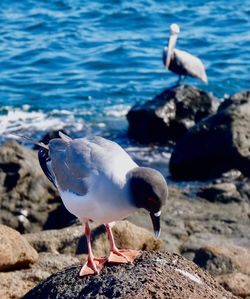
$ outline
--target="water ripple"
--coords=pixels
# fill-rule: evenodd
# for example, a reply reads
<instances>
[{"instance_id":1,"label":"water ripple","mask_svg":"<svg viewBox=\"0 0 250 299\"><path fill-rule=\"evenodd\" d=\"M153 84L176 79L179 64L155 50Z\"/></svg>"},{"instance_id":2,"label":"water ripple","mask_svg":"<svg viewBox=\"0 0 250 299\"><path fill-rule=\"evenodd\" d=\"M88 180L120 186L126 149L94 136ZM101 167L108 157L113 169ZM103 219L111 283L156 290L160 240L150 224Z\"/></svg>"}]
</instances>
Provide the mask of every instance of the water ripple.
<instances>
[{"instance_id":1,"label":"water ripple","mask_svg":"<svg viewBox=\"0 0 250 299\"><path fill-rule=\"evenodd\" d=\"M15 126L15 114L17 128L27 130L28 126L39 131L49 127L44 123L50 118L51 127L67 124L73 131L86 126L86 121L99 130L114 132L123 132L127 125L124 113L119 112L122 106L126 112L135 102L148 100L165 88L175 82L176 77L164 69L161 61L162 49L168 41L168 28L173 21L181 25L181 33L177 46L198 56L205 62L209 79L209 85L205 86L201 83L192 79L187 80L190 84L194 84L213 93L219 97L249 88L250 58L250 2L237 0L229 3L225 0L218 1L210 0L206 1L196 0L192 1L176 0L163 1L143 0L134 1L116 0L105 2L98 0L89 1L83 0L41 0L13 1L1 0L0 5L0 60L1 64L0 75L0 107L9 111L1 116L0 121L6 132ZM54 111L73 111L70 115L66 113L50 113ZM8 116L11 117L11 127L7 126ZM29 104L29 109L21 112L24 106ZM91 112L88 114L79 114L80 110ZM9 114L12 108L14 114ZM38 122L36 117L40 117ZM51 121L55 117L55 122Z\"/></svg>"}]
</instances>

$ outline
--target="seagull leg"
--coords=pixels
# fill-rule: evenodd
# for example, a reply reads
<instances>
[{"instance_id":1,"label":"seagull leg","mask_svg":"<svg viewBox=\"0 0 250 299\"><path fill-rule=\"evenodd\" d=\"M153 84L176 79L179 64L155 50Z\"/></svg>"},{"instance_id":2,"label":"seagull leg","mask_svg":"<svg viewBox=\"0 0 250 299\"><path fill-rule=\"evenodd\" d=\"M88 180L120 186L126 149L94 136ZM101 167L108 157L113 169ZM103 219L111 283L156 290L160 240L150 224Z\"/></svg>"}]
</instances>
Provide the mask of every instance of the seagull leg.
<instances>
[{"instance_id":1,"label":"seagull leg","mask_svg":"<svg viewBox=\"0 0 250 299\"><path fill-rule=\"evenodd\" d=\"M88 259L86 263L83 266L80 271L79 276L93 275L98 274L103 267L107 260L107 258L98 258L93 255L91 245L91 240L90 235L91 233L89 225L87 221L86 220L85 227L85 235L87 240L88 254Z\"/></svg>"},{"instance_id":2,"label":"seagull leg","mask_svg":"<svg viewBox=\"0 0 250 299\"><path fill-rule=\"evenodd\" d=\"M141 255L141 252L136 250L124 249L119 249L116 247L113 235L111 228L109 224L107 224L105 225L109 240L110 244L110 254L107 261L111 263L115 263L119 264L124 263L129 263L131 264L137 257Z\"/></svg>"}]
</instances>

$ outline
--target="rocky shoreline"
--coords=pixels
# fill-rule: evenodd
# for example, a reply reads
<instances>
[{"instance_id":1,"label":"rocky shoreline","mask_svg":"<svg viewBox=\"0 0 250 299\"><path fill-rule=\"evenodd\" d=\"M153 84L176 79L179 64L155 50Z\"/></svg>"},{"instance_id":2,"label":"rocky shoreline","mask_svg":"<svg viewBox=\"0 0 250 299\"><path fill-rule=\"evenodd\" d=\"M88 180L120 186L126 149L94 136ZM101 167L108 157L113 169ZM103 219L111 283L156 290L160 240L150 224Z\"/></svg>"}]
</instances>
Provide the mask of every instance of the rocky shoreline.
<instances>
[{"instance_id":1,"label":"rocky shoreline","mask_svg":"<svg viewBox=\"0 0 250 299\"><path fill-rule=\"evenodd\" d=\"M211 95L206 95L194 88L185 86L170 92L165 91L149 104L144 104L142 108L134 107L128 115L129 122L134 117L141 126L134 129L130 122L130 135L135 139L140 129L144 130L144 137L139 142L175 143L170 162L171 177L177 180L204 180L203 185L187 184L183 188L174 181L170 180L168 201L162 212L162 228L161 241L153 239L150 217L141 211L116 224L113 229L118 246L153 252L143 254L146 263L140 258L121 281L119 277L126 267L108 267L99 278L91 278L81 283L85 290L86 298L92 298L97 285L103 280L108 284L132 281L137 272L138 278L134 291L115 287L111 293L101 284L94 298L123 298L126 293L126 297L145 298L185 298L193 291L193 298L250 298L250 183L249 174L250 150L250 135L248 125L250 117L250 92L244 92L231 97L223 102L218 109ZM58 294L59 283L66 273L70 274L72 284L77 286L70 294L77 298L82 290L79 286L79 281L75 274L78 266L63 269L83 262L86 255L86 247L81 225L63 206L55 189L40 170L35 151L22 146L14 141L9 141L0 146L0 202L1 206L0 225L1 234L0 259L0 298L19 298L40 283L26 298L44 298L37 295L44 294L44 286L49 285ZM204 283L204 293L199 293L196 282L182 275L171 279L165 278L173 274L173 268L164 267L157 270L157 265L151 263L155 258L169 262L175 258L182 262L181 271L196 273ZM103 227L93 223L93 247L96 254L101 256L107 253L108 243ZM159 129L155 122L161 126L161 135L158 140L145 134L155 134L152 130ZM147 281L145 290L136 289L141 283L141 274ZM207 273L196 267L194 263L208 272L214 277L215 281ZM150 280L151 266L154 279ZM229 293L217 285L225 287ZM145 124L152 127L145 129ZM135 129L137 133L131 133Z\"/></svg>"}]
</instances>

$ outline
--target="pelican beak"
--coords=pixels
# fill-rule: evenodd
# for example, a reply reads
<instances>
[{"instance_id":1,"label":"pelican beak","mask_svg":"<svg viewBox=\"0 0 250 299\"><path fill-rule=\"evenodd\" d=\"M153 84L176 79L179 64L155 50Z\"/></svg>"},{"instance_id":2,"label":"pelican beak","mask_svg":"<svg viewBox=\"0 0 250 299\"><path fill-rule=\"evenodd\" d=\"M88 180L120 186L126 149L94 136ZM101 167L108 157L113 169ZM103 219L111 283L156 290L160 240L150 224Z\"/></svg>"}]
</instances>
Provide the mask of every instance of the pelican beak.
<instances>
[{"instance_id":1,"label":"pelican beak","mask_svg":"<svg viewBox=\"0 0 250 299\"><path fill-rule=\"evenodd\" d=\"M177 35L175 34L171 34L169 40L167 51L166 67L167 68L169 68L171 60L171 57L173 53L177 38Z\"/></svg>"},{"instance_id":2,"label":"pelican beak","mask_svg":"<svg viewBox=\"0 0 250 299\"><path fill-rule=\"evenodd\" d=\"M161 230L160 227L160 219L161 211L156 212L158 213L152 213L151 211L150 216L153 224L154 234L155 232L155 237L158 239L160 235Z\"/></svg>"}]
</instances>

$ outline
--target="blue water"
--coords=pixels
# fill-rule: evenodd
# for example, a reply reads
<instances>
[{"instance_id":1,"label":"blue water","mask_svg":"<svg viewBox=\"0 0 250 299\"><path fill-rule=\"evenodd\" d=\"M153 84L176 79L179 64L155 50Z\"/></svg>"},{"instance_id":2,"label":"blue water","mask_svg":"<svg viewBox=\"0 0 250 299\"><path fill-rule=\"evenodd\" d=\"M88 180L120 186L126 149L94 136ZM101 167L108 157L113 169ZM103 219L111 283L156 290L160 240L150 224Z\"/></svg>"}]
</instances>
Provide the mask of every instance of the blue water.
<instances>
[{"instance_id":1,"label":"blue water","mask_svg":"<svg viewBox=\"0 0 250 299\"><path fill-rule=\"evenodd\" d=\"M126 136L127 123L125 115L129 108L137 102L148 100L176 81L177 77L163 68L161 56L168 39L169 25L174 22L179 24L182 29L176 46L200 57L206 66L209 82L208 87L193 79L188 79L186 83L193 84L212 93L221 99L226 94L232 94L250 88L250 0L236 0L232 1L224 0L211 1L195 0L179 0L157 1L148 0L128 1L119 0L107 1L95 0L89 1L81 0L0 0L0 134L3 135L14 131L23 132L30 135L38 134L50 129L64 127L76 134L96 133L111 137Z\"/></svg>"}]
</instances>

